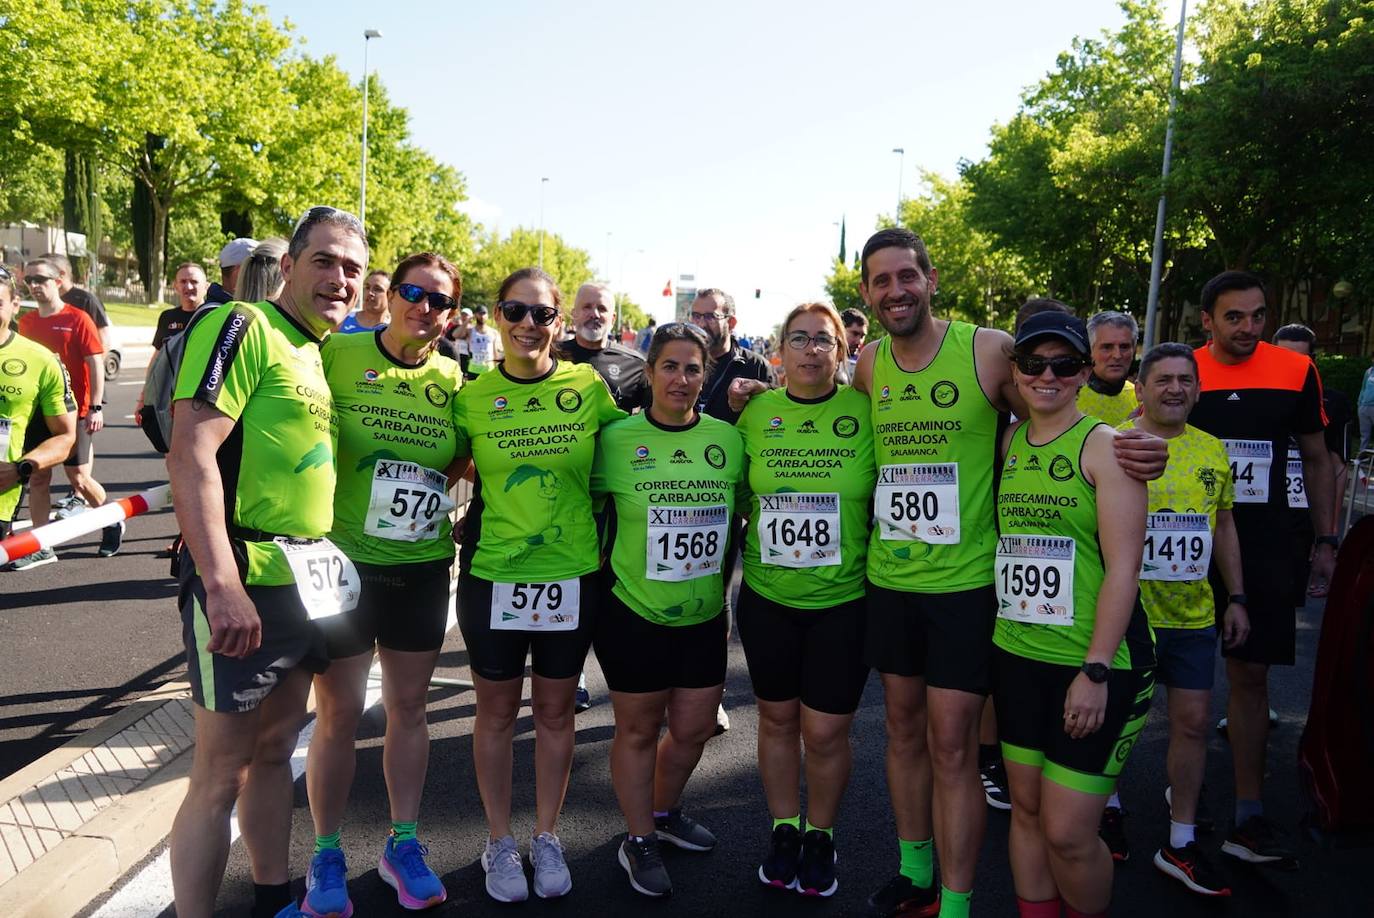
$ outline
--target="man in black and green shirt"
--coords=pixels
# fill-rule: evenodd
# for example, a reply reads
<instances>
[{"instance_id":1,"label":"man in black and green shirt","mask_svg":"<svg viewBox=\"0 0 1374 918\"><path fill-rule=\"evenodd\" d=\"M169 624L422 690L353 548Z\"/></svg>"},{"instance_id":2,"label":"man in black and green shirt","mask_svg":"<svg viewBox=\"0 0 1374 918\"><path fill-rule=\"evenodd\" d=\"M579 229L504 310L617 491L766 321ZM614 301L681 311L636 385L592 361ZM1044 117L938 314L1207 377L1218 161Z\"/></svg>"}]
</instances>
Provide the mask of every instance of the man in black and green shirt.
<instances>
[{"instance_id":1,"label":"man in black and green shirt","mask_svg":"<svg viewBox=\"0 0 1374 918\"><path fill-rule=\"evenodd\" d=\"M227 854L229 813L236 800L253 867L255 893L254 918L270 918L292 903L287 883L292 789L290 762L312 675L326 663L323 638L312 620L342 611L357 601L357 572L326 538L333 515L335 429L330 396L318 343L344 319L357 296L369 253L358 218L333 208L315 207L304 215L281 262L285 285L278 302L234 303L206 313L191 327L175 390L176 423L167 460L184 542L180 605L197 721L197 742L190 786L172 829L173 887L179 916L210 916Z\"/></svg>"}]
</instances>

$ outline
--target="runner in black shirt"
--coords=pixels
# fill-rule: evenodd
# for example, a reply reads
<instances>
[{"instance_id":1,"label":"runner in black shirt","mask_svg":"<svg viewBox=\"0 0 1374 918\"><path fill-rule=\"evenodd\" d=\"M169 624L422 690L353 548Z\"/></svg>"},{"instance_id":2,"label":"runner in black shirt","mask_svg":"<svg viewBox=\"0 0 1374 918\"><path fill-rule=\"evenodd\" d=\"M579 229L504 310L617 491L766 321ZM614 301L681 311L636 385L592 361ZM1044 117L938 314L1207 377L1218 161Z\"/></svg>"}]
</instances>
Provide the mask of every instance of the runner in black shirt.
<instances>
[{"instance_id":1,"label":"runner in black shirt","mask_svg":"<svg viewBox=\"0 0 1374 918\"><path fill-rule=\"evenodd\" d=\"M638 352L608 339L615 311L613 294L607 285L587 282L579 288L572 311L571 321L575 336L560 345L561 355L572 363L590 363L608 385L618 407L628 412L647 407L650 400L650 388L644 373L645 361Z\"/></svg>"},{"instance_id":2,"label":"runner in black shirt","mask_svg":"<svg viewBox=\"0 0 1374 918\"><path fill-rule=\"evenodd\" d=\"M767 361L755 352L741 348L733 338L733 331L737 323L734 299L719 288L707 288L698 292L691 306L690 320L705 331L711 343L710 357L713 363L712 372L702 389L698 406L700 412L734 424L741 413L731 407L727 397L732 381L739 378L759 380L770 388L777 386L776 376Z\"/></svg>"}]
</instances>

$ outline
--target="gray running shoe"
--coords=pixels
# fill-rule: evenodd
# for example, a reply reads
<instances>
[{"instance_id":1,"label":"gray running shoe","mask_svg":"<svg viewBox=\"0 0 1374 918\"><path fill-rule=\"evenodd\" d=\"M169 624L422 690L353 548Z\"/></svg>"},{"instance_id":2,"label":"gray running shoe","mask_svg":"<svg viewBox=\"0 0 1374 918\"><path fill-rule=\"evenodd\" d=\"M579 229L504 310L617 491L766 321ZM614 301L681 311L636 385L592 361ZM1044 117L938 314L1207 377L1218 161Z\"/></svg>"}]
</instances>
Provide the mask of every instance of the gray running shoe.
<instances>
[{"instance_id":1,"label":"gray running shoe","mask_svg":"<svg viewBox=\"0 0 1374 918\"><path fill-rule=\"evenodd\" d=\"M628 835L618 850L617 859L627 875L632 888L644 895L658 897L671 895L672 889L671 881L663 863L656 834L651 834L638 841Z\"/></svg>"},{"instance_id":2,"label":"gray running shoe","mask_svg":"<svg viewBox=\"0 0 1374 918\"><path fill-rule=\"evenodd\" d=\"M705 852L714 849L717 840L710 831L690 817L683 814L680 807L670 811L666 817L655 817L656 832L659 838L684 850Z\"/></svg>"},{"instance_id":3,"label":"gray running shoe","mask_svg":"<svg viewBox=\"0 0 1374 918\"><path fill-rule=\"evenodd\" d=\"M44 548L23 558L18 559L12 563L11 570L16 571L23 571L55 562L59 559L52 548Z\"/></svg>"},{"instance_id":4,"label":"gray running shoe","mask_svg":"<svg viewBox=\"0 0 1374 918\"><path fill-rule=\"evenodd\" d=\"M488 894L494 899L501 902L519 902L528 899L529 890L520 854L513 837L508 835L498 840L489 839L481 858L481 865L486 874L485 885Z\"/></svg>"},{"instance_id":5,"label":"gray running shoe","mask_svg":"<svg viewBox=\"0 0 1374 918\"><path fill-rule=\"evenodd\" d=\"M530 859L534 872L534 891L539 898L557 898L568 894L572 888L572 881L564 856L560 841L554 833L544 832L531 838Z\"/></svg>"}]
</instances>

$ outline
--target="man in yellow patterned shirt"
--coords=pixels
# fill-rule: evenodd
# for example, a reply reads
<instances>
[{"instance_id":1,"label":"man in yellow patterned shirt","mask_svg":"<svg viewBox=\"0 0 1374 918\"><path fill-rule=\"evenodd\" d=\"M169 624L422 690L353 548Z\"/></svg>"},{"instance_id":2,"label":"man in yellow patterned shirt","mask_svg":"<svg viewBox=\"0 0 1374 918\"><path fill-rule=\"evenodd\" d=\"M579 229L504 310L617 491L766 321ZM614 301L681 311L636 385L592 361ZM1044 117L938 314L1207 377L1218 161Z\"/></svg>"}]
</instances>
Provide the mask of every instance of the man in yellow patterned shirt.
<instances>
[{"instance_id":1,"label":"man in yellow patterned shirt","mask_svg":"<svg viewBox=\"0 0 1374 918\"><path fill-rule=\"evenodd\" d=\"M1139 329L1136 321L1130 314L1114 311L1103 311L1092 316L1087 322L1093 365L1087 384L1080 389L1077 405L1083 413L1118 427L1136 411L1138 403L1135 389L1127 381L1135 355Z\"/></svg>"},{"instance_id":2,"label":"man in yellow patterned shirt","mask_svg":"<svg viewBox=\"0 0 1374 918\"><path fill-rule=\"evenodd\" d=\"M1141 416L1125 423L1167 439L1170 455L1164 475L1149 484L1149 513L1141 574L1141 599L1156 635L1157 681L1167 687L1170 735L1167 761L1170 787L1166 794L1171 807L1170 839L1154 856L1155 866L1196 894L1214 896L1231 894L1224 873L1195 842L1197 812L1206 755L1206 726L1215 669L1218 616L1208 576L1209 564L1216 564L1230 596L1220 620L1222 638L1229 648L1245 642L1249 629L1239 544L1232 516L1233 488L1228 457L1221 440L1185 423L1199 396L1198 366L1189 346L1168 342L1151 349L1143 358L1136 388L1142 408Z\"/></svg>"}]
</instances>

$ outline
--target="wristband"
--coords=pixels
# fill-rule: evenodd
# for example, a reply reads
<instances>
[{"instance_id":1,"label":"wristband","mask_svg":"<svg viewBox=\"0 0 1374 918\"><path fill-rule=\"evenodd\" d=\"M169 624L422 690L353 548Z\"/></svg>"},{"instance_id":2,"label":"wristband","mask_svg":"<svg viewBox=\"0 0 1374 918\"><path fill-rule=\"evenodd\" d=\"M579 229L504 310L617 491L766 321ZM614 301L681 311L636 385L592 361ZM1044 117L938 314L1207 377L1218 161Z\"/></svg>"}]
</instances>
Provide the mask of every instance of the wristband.
<instances>
[{"instance_id":1,"label":"wristband","mask_svg":"<svg viewBox=\"0 0 1374 918\"><path fill-rule=\"evenodd\" d=\"M1243 606L1248 606L1248 602L1246 594L1242 593L1238 593L1234 594L1230 594L1228 598L1228 604L1235 604Z\"/></svg>"},{"instance_id":2,"label":"wristband","mask_svg":"<svg viewBox=\"0 0 1374 918\"><path fill-rule=\"evenodd\" d=\"M1335 549L1339 547L1339 538L1335 535L1326 535L1316 537L1313 544L1317 546L1327 545Z\"/></svg>"}]
</instances>

